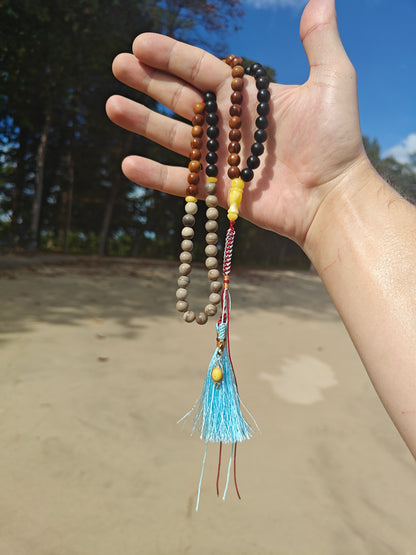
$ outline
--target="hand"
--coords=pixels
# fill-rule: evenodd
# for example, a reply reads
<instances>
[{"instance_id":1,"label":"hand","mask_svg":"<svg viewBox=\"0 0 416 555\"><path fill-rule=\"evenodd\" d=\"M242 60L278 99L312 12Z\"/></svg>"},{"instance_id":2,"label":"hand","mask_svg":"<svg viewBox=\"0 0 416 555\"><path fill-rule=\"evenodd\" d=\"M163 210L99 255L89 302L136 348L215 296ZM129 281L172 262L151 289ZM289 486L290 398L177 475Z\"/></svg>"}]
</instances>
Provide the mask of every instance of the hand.
<instances>
[{"instance_id":1,"label":"hand","mask_svg":"<svg viewBox=\"0 0 416 555\"><path fill-rule=\"evenodd\" d=\"M368 163L362 144L357 101L355 72L344 51L337 30L334 0L310 0L301 19L300 34L310 65L310 75L307 82L299 86L271 84L271 94L268 135L260 166L255 172L255 178L245 189L239 214L260 226L291 238L303 247L310 227L320 207L328 195L340 188L347 173ZM160 35L147 33L135 38L132 54L121 54L114 59L113 69L115 76L124 83L145 93L187 119L192 119L193 106L207 89L215 92L220 113L220 136L218 197L221 205L226 206L230 180L227 176L228 116L230 88L230 69L226 64L204 51ZM146 137L185 156L190 152L190 125L176 121L120 96L108 99L107 112L111 120L122 127ZM162 166L154 161L138 156L129 156L123 162L123 171L129 179L141 185L183 196L187 181L188 168ZM242 166L250 152L253 137L257 103L254 79L245 76L241 149Z\"/></svg>"}]
</instances>

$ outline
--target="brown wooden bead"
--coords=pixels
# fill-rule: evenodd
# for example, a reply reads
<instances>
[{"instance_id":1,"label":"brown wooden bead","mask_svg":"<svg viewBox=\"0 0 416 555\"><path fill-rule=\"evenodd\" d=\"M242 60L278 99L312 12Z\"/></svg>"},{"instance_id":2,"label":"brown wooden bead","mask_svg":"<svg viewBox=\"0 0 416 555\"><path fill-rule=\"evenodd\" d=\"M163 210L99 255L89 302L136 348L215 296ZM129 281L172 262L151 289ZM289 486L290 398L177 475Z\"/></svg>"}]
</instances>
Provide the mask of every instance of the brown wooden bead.
<instances>
[{"instance_id":1,"label":"brown wooden bead","mask_svg":"<svg viewBox=\"0 0 416 555\"><path fill-rule=\"evenodd\" d=\"M200 177L198 173L194 172L190 172L188 175L188 183L192 185L194 185L198 184Z\"/></svg>"},{"instance_id":2,"label":"brown wooden bead","mask_svg":"<svg viewBox=\"0 0 416 555\"><path fill-rule=\"evenodd\" d=\"M201 169L201 165L199 161L197 160L191 160L188 165L188 170L189 168L190 172L199 172Z\"/></svg>"},{"instance_id":3,"label":"brown wooden bead","mask_svg":"<svg viewBox=\"0 0 416 555\"><path fill-rule=\"evenodd\" d=\"M233 128L233 129L230 130L229 135L229 140L232 142L241 140L241 131L238 129Z\"/></svg>"},{"instance_id":4,"label":"brown wooden bead","mask_svg":"<svg viewBox=\"0 0 416 555\"><path fill-rule=\"evenodd\" d=\"M202 126L198 125L194 125L192 129L192 136L197 137L202 137L203 131L203 130Z\"/></svg>"},{"instance_id":5,"label":"brown wooden bead","mask_svg":"<svg viewBox=\"0 0 416 555\"><path fill-rule=\"evenodd\" d=\"M195 114L192 119L192 125L200 125L202 126L205 120L205 119L204 115L200 114Z\"/></svg>"},{"instance_id":6,"label":"brown wooden bead","mask_svg":"<svg viewBox=\"0 0 416 555\"><path fill-rule=\"evenodd\" d=\"M243 61L241 57L235 56L232 62L232 67L241 66L242 66Z\"/></svg>"},{"instance_id":7,"label":"brown wooden bead","mask_svg":"<svg viewBox=\"0 0 416 555\"><path fill-rule=\"evenodd\" d=\"M198 137L193 137L191 141L191 145L190 145L192 149L201 149L203 145L202 139Z\"/></svg>"},{"instance_id":8,"label":"brown wooden bead","mask_svg":"<svg viewBox=\"0 0 416 555\"><path fill-rule=\"evenodd\" d=\"M245 73L244 69L242 65L237 65L232 68L232 77L235 78L241 78L243 77Z\"/></svg>"},{"instance_id":9,"label":"brown wooden bead","mask_svg":"<svg viewBox=\"0 0 416 555\"><path fill-rule=\"evenodd\" d=\"M231 55L227 56L226 60L225 60L228 65L231 65L235 57L233 54L229 54Z\"/></svg>"},{"instance_id":10,"label":"brown wooden bead","mask_svg":"<svg viewBox=\"0 0 416 555\"><path fill-rule=\"evenodd\" d=\"M238 166L240 162L240 158L238 154L234 153L231 153L228 157L228 164L231 166Z\"/></svg>"},{"instance_id":11,"label":"brown wooden bead","mask_svg":"<svg viewBox=\"0 0 416 555\"><path fill-rule=\"evenodd\" d=\"M239 129L241 126L241 118L238 116L232 116L229 121L229 125L231 129Z\"/></svg>"},{"instance_id":12,"label":"brown wooden bead","mask_svg":"<svg viewBox=\"0 0 416 555\"><path fill-rule=\"evenodd\" d=\"M239 166L232 166L228 168L227 174L230 179L234 179L239 177L240 175L240 169L237 167Z\"/></svg>"},{"instance_id":13,"label":"brown wooden bead","mask_svg":"<svg viewBox=\"0 0 416 555\"><path fill-rule=\"evenodd\" d=\"M189 185L186 189L186 195L192 196L196 196L198 191L196 185Z\"/></svg>"},{"instance_id":14,"label":"brown wooden bead","mask_svg":"<svg viewBox=\"0 0 416 555\"><path fill-rule=\"evenodd\" d=\"M241 147L240 143L236 141L233 141L228 144L228 151L231 153L237 153L237 155L240 151Z\"/></svg>"},{"instance_id":15,"label":"brown wooden bead","mask_svg":"<svg viewBox=\"0 0 416 555\"><path fill-rule=\"evenodd\" d=\"M241 116L242 110L241 105L237 104L234 104L230 106L229 112L230 116Z\"/></svg>"},{"instance_id":16,"label":"brown wooden bead","mask_svg":"<svg viewBox=\"0 0 416 555\"><path fill-rule=\"evenodd\" d=\"M205 104L202 102L198 102L200 103L196 103L193 108L195 114L203 114L205 111Z\"/></svg>"},{"instance_id":17,"label":"brown wooden bead","mask_svg":"<svg viewBox=\"0 0 416 555\"><path fill-rule=\"evenodd\" d=\"M233 91L241 91L243 88L243 79L238 77L231 80L231 87Z\"/></svg>"},{"instance_id":18,"label":"brown wooden bead","mask_svg":"<svg viewBox=\"0 0 416 555\"><path fill-rule=\"evenodd\" d=\"M241 92L239 91L233 91L233 92L230 96L230 100L232 104L241 104L243 99L243 96Z\"/></svg>"},{"instance_id":19,"label":"brown wooden bead","mask_svg":"<svg viewBox=\"0 0 416 555\"><path fill-rule=\"evenodd\" d=\"M200 160L201 156L201 151L198 149L192 149L189 155L190 160Z\"/></svg>"}]
</instances>

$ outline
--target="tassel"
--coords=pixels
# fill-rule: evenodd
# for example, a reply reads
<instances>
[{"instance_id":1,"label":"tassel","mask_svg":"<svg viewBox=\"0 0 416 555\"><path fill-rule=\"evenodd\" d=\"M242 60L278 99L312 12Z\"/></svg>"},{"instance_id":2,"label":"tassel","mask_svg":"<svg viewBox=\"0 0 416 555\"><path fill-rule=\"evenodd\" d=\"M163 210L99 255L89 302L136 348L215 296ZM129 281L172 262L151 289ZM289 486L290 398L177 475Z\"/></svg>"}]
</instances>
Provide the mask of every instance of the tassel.
<instances>
[{"instance_id":1,"label":"tassel","mask_svg":"<svg viewBox=\"0 0 416 555\"><path fill-rule=\"evenodd\" d=\"M231 450L223 499L225 499L229 484L231 469L232 465L234 469L234 483L237 494L240 499L236 476L236 449L237 443L248 439L253 435L253 430L242 414L241 405L245 408L257 429L257 424L240 400L236 378L230 355L229 344L229 321L231 302L229 288L229 284L234 236L234 221L230 221L230 226L226 236L223 265L224 285L222 295L222 314L216 326L217 334L217 345L210 362L200 397L191 410L179 422L184 421L196 408L191 435L198 429L200 437L206 443L198 491L196 508L198 512L203 477L209 441L220 444L217 478L217 496L219 492L219 479L221 463L222 443L231 443Z\"/></svg>"}]
</instances>

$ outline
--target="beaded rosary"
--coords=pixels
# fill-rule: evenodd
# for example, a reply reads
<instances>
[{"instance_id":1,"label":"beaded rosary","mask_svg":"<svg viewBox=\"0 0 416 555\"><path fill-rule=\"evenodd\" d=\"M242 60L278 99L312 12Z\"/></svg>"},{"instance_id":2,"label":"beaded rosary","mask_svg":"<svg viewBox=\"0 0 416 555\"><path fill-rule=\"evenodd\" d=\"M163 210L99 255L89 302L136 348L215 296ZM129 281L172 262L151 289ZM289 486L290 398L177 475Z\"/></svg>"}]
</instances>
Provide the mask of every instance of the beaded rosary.
<instances>
[{"instance_id":1,"label":"beaded rosary","mask_svg":"<svg viewBox=\"0 0 416 555\"><path fill-rule=\"evenodd\" d=\"M257 425L240 400L236 378L229 351L229 323L231 303L229 288L233 247L235 232L235 222L237 218L245 184L253 180L255 170L260 164L260 157L263 153L267 134L270 93L267 72L261 64L255 63L244 70L241 58L231 55L225 61L231 68L231 84L228 156L228 176L231 180L228 204L229 227L225 239L223 259L223 284L221 283L217 257L218 234L217 183L218 138L219 134L216 95L212 92L206 92L202 101L193 106L191 150L185 201L185 214L182 220L183 224L176 308L187 322L195 321L201 325L217 313L217 307L221 304L221 314L216 325L217 337L216 348L210 362L201 394L194 406L179 422L185 419L194 412L192 434L196 429L206 444L198 490L196 510L199 506L201 488L209 442L219 443L219 454L216 487L219 496L219 483L223 443L231 443L231 450L223 499L225 499L233 465L234 483L238 498L240 498L236 476L236 443L249 439L253 431L241 412L241 404ZM207 220L205 224L206 234L205 260L210 286L209 302L203 311L196 313L190 309L187 299L190 282L195 218L198 208L197 201L198 185L203 168L200 161L205 122L207 139L205 199ZM243 79L245 73L254 77L256 81L258 106L257 110L256 129L250 155L246 160L247 167L240 171L240 152Z\"/></svg>"}]
</instances>

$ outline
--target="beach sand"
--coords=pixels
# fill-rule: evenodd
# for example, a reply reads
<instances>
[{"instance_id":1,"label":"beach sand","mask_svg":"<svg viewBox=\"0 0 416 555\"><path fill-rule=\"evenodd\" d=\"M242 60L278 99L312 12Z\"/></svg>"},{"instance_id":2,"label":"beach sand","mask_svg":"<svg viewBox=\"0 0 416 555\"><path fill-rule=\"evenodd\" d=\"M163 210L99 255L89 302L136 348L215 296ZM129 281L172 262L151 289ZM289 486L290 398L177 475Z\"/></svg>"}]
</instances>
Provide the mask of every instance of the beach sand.
<instances>
[{"instance_id":1,"label":"beach sand","mask_svg":"<svg viewBox=\"0 0 416 555\"><path fill-rule=\"evenodd\" d=\"M157 554L416 555L416 465L379 401L347 334L318 276L302 273L236 269L233 274L232 297L231 350L242 399L262 431L238 447L237 467L240 501L231 484L225 501L216 497L217 445L209 447L198 513L194 511L204 449L199 437L190 437L191 422L183 427L175 423L192 407L201 390L206 370L215 346L215 322L203 327L185 324L175 310L176 263L53 257L30 259L4 256L0 262L1 333L0 338L0 481L0 555L150 555ZM206 295L206 275L202 268L195 270L192 304L204 306ZM221 487L223 491L229 450L225 446Z\"/></svg>"}]
</instances>

